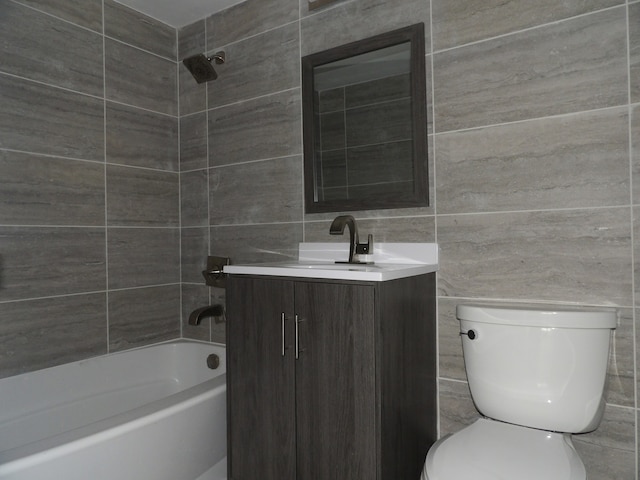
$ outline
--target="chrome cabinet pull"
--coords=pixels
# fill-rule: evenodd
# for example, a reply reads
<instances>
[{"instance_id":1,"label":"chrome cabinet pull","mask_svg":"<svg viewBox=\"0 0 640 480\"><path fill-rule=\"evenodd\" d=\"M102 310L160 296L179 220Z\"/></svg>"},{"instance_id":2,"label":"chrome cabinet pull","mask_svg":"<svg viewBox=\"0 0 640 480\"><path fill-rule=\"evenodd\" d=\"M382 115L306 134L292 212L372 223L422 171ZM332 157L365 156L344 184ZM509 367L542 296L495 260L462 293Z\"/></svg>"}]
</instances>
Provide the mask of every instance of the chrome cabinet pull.
<instances>
[{"instance_id":1,"label":"chrome cabinet pull","mask_svg":"<svg viewBox=\"0 0 640 480\"><path fill-rule=\"evenodd\" d=\"M281 331L282 341L281 350L281 354L284 358L285 354L286 347L285 328L285 314L283 311L281 314Z\"/></svg>"},{"instance_id":2,"label":"chrome cabinet pull","mask_svg":"<svg viewBox=\"0 0 640 480\"><path fill-rule=\"evenodd\" d=\"M298 359L299 357L299 318L297 314L295 316L295 358Z\"/></svg>"}]
</instances>

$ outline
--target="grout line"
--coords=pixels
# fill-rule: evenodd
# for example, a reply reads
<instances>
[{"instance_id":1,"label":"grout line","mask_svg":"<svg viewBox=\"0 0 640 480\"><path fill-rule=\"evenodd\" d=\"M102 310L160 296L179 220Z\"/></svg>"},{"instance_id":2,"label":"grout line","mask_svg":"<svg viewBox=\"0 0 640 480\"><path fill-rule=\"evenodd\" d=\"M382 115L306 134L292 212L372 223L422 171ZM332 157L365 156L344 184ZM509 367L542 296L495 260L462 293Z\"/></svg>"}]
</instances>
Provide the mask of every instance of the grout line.
<instances>
[{"instance_id":1,"label":"grout line","mask_svg":"<svg viewBox=\"0 0 640 480\"><path fill-rule=\"evenodd\" d=\"M106 62L106 45L104 33L105 29L105 9L104 0L101 1L102 16L102 67L103 95L103 122L104 148L103 152L104 158L104 227L105 253L105 307L106 329L106 351L110 354L110 321L109 298L109 244L108 211L107 159L107 111Z\"/></svg>"},{"instance_id":2,"label":"grout line","mask_svg":"<svg viewBox=\"0 0 640 480\"><path fill-rule=\"evenodd\" d=\"M179 227L178 244L178 270L179 292L179 332L180 338L184 338L183 325L184 324L183 313L182 262L182 182L181 159L181 134L182 136L180 117L180 87L179 52L179 41L178 28L174 29L175 34L176 56L176 61L177 67L175 71L176 79L176 98L177 126L177 160L178 182L178 223Z\"/></svg>"}]
</instances>

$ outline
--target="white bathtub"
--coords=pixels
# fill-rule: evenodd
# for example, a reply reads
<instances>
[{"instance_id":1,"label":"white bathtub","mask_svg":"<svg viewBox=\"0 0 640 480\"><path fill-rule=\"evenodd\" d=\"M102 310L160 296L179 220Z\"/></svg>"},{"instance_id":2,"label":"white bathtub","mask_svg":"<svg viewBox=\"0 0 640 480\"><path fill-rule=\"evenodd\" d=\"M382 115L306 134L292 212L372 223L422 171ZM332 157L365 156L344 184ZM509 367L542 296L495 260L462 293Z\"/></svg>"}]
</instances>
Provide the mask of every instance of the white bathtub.
<instances>
[{"instance_id":1,"label":"white bathtub","mask_svg":"<svg viewBox=\"0 0 640 480\"><path fill-rule=\"evenodd\" d=\"M219 480L226 479L226 383L224 347L193 341L176 341L99 357L16 376L0 380L0 479L5 480ZM218 354L221 365L215 370L208 368L206 361L209 354Z\"/></svg>"}]
</instances>

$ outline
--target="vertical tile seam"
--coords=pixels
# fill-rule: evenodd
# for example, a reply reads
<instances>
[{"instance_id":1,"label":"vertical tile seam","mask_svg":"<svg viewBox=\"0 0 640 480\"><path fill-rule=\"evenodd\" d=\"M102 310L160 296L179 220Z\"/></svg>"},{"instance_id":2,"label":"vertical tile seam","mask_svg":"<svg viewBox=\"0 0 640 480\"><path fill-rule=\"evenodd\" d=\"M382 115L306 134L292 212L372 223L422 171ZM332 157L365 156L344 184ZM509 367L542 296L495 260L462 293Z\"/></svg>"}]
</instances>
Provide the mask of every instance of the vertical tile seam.
<instances>
[{"instance_id":1,"label":"vertical tile seam","mask_svg":"<svg viewBox=\"0 0 640 480\"><path fill-rule=\"evenodd\" d=\"M298 56L300 57L299 70L299 78L300 114L300 131L302 167L301 176L301 187L300 191L301 199L301 211L302 241L305 242L307 233L306 231L307 221L305 210L305 202L306 198L305 193L305 168L304 163L305 159L304 144L304 101L302 91L302 64L301 60L302 50L302 21L303 17L302 10L302 2L298 1L298 16L297 20L298 34Z\"/></svg>"},{"instance_id":2,"label":"vertical tile seam","mask_svg":"<svg viewBox=\"0 0 640 480\"><path fill-rule=\"evenodd\" d=\"M627 107L628 127L629 182L630 220L630 233L631 249L630 253L631 259L630 266L632 278L632 316L633 356L634 404L634 456L635 462L636 480L639 480L640 472L640 466L638 438L638 383L637 358L638 354L637 349L637 332L636 285L635 258L635 218L633 168L634 153L633 144L632 114L633 110L631 104L631 33L630 10L630 1L627 0L626 5L627 80L627 87L628 103Z\"/></svg>"},{"instance_id":3,"label":"vertical tile seam","mask_svg":"<svg viewBox=\"0 0 640 480\"><path fill-rule=\"evenodd\" d=\"M110 354L110 322L109 299L109 265L108 242L108 201L107 178L107 110L106 77L106 52L105 29L105 9L104 0L101 1L102 38L102 53L103 57L102 65L103 87L103 133L104 137L103 142L103 158L104 164L103 168L104 176L104 219L105 263L105 307L106 329L106 351Z\"/></svg>"},{"instance_id":4,"label":"vertical tile seam","mask_svg":"<svg viewBox=\"0 0 640 480\"><path fill-rule=\"evenodd\" d=\"M204 104L205 110L205 127L206 134L205 138L206 152L206 197L207 205L206 224L207 254L212 256L212 241L211 232L212 226L211 215L210 174L211 170L210 151L210 142L209 101L209 85L205 85L205 100ZM209 35L207 17L204 18L204 47L206 52L208 45ZM213 327L212 318L208 317L209 335L208 334L209 342L213 342ZM212 288L207 286L207 293L208 303L211 305L213 298Z\"/></svg>"},{"instance_id":5,"label":"vertical tile seam","mask_svg":"<svg viewBox=\"0 0 640 480\"><path fill-rule=\"evenodd\" d=\"M430 74L431 106L427 105L427 116L431 115L432 129L432 134L429 136L428 127L428 123L424 126L427 131L427 168L429 173L427 180L427 188L431 184L433 187L433 191L429 193L433 203L432 207L434 220L434 241L437 245L438 239L438 225L437 204L436 197L437 193L436 184L436 140L435 131L436 127L435 112L434 64L433 57L434 44L433 25L433 0L428 0L427 5L429 9L429 52L428 50L430 69ZM439 327L440 323L439 299L438 295L439 287L439 273L436 271L435 280L435 309L436 367L436 437L440 438L441 435L440 396L440 331ZM428 142L430 136L432 143L432 168L429 172L429 153Z\"/></svg>"},{"instance_id":6,"label":"vertical tile seam","mask_svg":"<svg viewBox=\"0 0 640 480\"><path fill-rule=\"evenodd\" d=\"M176 85L177 137L177 158L178 188L178 228L179 232L178 239L178 258L179 272L178 270L179 300L178 302L179 306L179 337L184 339L183 324L183 296L182 253L182 181L181 158L181 147L180 149L182 131L181 133L180 99L179 56L179 43L178 28L174 28L175 39Z\"/></svg>"}]
</instances>

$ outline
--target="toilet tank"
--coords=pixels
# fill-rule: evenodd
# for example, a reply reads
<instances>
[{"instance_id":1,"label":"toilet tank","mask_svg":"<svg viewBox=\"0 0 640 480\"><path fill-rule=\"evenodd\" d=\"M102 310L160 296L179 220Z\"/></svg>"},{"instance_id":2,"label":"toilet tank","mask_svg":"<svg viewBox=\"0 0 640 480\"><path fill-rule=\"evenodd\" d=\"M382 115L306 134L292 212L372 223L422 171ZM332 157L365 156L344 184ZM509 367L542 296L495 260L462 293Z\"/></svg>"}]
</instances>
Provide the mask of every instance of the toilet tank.
<instances>
[{"instance_id":1,"label":"toilet tank","mask_svg":"<svg viewBox=\"0 0 640 480\"><path fill-rule=\"evenodd\" d=\"M601 421L604 405L603 393L605 386L611 330L616 327L617 317L615 309L587 309L523 308L507 306L457 305L456 315L460 322L465 367L472 397L478 411L487 417L514 424L545 430L574 433L587 432L595 429Z\"/></svg>"}]
</instances>

